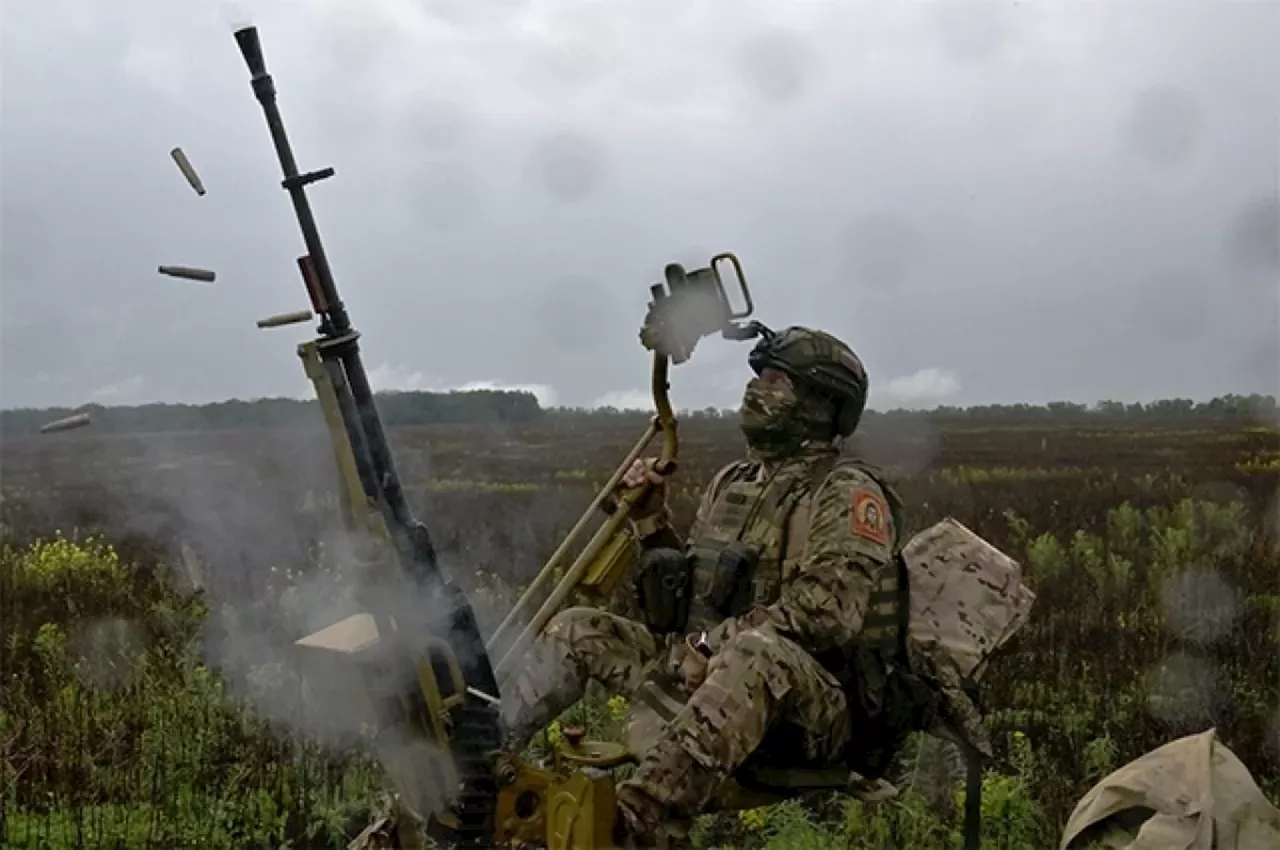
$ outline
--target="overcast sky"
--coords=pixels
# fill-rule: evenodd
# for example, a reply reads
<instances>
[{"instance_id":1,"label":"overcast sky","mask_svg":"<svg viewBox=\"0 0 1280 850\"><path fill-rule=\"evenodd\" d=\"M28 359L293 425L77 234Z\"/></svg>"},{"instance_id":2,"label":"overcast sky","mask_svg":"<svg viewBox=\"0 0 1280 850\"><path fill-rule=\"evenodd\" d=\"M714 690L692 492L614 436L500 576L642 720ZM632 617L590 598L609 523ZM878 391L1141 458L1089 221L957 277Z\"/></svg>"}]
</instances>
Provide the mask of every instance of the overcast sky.
<instances>
[{"instance_id":1,"label":"overcast sky","mask_svg":"<svg viewBox=\"0 0 1280 850\"><path fill-rule=\"evenodd\" d=\"M221 4L213 0L43 0L3 3L2 227L3 339L0 403L5 407L209 400L307 393L294 347L309 325L259 331L257 318L307 306L294 261L303 248L270 142L229 25L256 22L302 170L334 166L338 175L310 192L341 291L363 336L366 362L380 387L529 386L552 404L645 403L648 360L636 337L649 291L668 261L700 266L719 250L741 255L762 321L818 325L848 339L868 365L874 405L1196 397L1278 389L1280 1L874 2L838 0L282 0ZM672 378L679 406L736 405L745 378L747 345L710 338ZM209 189L197 198L167 154L183 146ZM213 285L158 276L160 263L215 268Z\"/></svg>"}]
</instances>

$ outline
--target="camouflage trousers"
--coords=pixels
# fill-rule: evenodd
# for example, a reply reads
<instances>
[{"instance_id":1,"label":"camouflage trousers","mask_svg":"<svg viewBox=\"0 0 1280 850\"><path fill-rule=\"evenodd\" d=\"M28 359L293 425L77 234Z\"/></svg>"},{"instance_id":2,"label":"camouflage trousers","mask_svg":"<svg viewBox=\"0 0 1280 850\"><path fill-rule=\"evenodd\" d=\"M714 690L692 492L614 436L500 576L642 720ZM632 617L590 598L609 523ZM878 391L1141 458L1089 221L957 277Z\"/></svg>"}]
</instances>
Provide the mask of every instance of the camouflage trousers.
<instances>
[{"instance_id":1,"label":"camouflage trousers","mask_svg":"<svg viewBox=\"0 0 1280 850\"><path fill-rule=\"evenodd\" d=\"M742 630L731 638L708 663L705 677L667 726L661 738L645 752L633 776L619 785L618 800L654 830L662 820L693 818L704 808L724 782L776 731L785 733L789 763L799 766L826 766L840 762L854 731L841 683L800 647L767 627ZM524 668L512 685L504 688L503 715L512 741L521 745L584 695L588 681L594 680L613 693L630 696L654 673L676 674L688 650L683 640L657 641L642 624L592 608L570 608L555 616L534 644Z\"/></svg>"}]
</instances>

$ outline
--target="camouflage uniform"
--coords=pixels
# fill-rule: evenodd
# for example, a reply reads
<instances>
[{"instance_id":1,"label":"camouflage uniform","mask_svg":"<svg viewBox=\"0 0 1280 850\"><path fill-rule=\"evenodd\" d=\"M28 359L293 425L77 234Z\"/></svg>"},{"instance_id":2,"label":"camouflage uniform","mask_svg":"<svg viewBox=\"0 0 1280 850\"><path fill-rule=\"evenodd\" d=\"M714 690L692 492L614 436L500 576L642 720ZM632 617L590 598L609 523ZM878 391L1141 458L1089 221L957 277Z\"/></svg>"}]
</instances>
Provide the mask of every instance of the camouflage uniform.
<instances>
[{"instance_id":1,"label":"camouflage uniform","mask_svg":"<svg viewBox=\"0 0 1280 850\"><path fill-rule=\"evenodd\" d=\"M535 644L528 666L504 694L504 718L517 746L583 696L590 678L617 694L632 695L648 680L657 680L684 705L668 721L661 738L644 752L635 774L618 787L618 801L631 834L642 841L653 836L662 820L692 818L709 803L722 783L749 760L800 767L851 766L865 775L879 775L910 728L920 728L929 695L902 679L905 575L896 556L902 529L899 499L871 466L840 455L840 441L853 431L863 411L867 384L862 365L843 343L821 332L796 327L767 338L752 352L751 365L760 377L769 369L787 374L790 385L758 377L747 384L741 422L752 455L719 471L704 494L686 544L669 527L669 511L635 524L643 548L684 549L691 566L692 607L680 633L656 636L646 624L592 609L571 608L556 615ZM689 635L705 635L702 654L695 651ZM742 562L742 551L751 554L746 571L728 568ZM680 683L692 671L692 693Z\"/></svg>"}]
</instances>

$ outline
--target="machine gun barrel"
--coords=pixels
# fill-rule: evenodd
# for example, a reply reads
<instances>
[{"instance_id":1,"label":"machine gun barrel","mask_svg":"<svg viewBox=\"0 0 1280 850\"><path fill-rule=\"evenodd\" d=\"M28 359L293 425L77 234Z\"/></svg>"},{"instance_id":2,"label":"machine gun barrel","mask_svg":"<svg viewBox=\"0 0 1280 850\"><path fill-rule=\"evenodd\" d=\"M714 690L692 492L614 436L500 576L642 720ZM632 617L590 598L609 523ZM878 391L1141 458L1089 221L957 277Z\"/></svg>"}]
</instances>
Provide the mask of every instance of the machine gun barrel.
<instances>
[{"instance_id":1,"label":"machine gun barrel","mask_svg":"<svg viewBox=\"0 0 1280 850\"><path fill-rule=\"evenodd\" d=\"M411 548L403 533L412 523L412 518L393 459L360 352L358 338L337 287L306 192L307 185L335 175L332 167L306 173L300 173L277 103L274 80L268 72L257 28L252 26L235 31L235 38L250 73L252 89L263 110L283 175L282 187L289 193L307 252L298 262L315 312L321 317L320 334L336 343L334 353L341 362L354 404L371 468L361 470L361 476L371 497L376 499L389 515L388 523L399 549L406 551ZM434 548L427 546L428 569L436 570Z\"/></svg>"}]
</instances>

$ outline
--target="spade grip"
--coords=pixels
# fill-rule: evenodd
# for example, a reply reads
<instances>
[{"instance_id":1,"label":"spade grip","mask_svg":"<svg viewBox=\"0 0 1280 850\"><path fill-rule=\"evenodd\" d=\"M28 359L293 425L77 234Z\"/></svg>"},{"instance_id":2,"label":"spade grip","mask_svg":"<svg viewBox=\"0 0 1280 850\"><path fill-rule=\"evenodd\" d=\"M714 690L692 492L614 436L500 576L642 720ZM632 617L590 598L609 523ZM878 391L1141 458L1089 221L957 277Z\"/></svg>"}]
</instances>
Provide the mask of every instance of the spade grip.
<instances>
[{"instance_id":1,"label":"spade grip","mask_svg":"<svg viewBox=\"0 0 1280 850\"><path fill-rule=\"evenodd\" d=\"M664 270L665 283L654 284L650 288L652 298L640 335L643 347L668 357L676 364L688 361L701 338L717 332L727 337L734 332L734 320L750 316L754 308L744 271L736 255L726 252L714 256L706 267L689 271L677 263L668 264ZM732 265L744 303L744 310L736 311L731 304L718 267L727 261Z\"/></svg>"}]
</instances>

